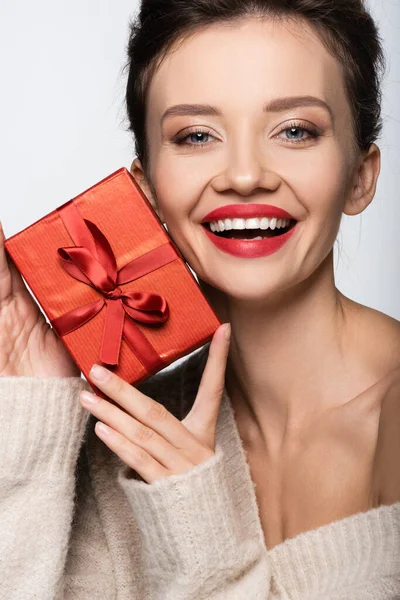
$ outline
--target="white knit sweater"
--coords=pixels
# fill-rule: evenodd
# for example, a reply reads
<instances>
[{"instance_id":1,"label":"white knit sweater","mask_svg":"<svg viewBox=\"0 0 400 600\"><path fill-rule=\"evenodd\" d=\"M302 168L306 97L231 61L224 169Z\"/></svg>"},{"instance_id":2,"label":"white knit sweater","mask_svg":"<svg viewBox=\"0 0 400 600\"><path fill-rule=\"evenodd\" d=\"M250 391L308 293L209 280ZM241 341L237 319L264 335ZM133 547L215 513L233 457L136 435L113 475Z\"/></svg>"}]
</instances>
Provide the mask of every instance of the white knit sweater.
<instances>
[{"instance_id":1,"label":"white knit sweater","mask_svg":"<svg viewBox=\"0 0 400 600\"><path fill-rule=\"evenodd\" d=\"M129 476L132 471L92 432L96 420L81 405L78 398L81 389L92 389L83 378L3 377L0 381L1 472L0 479L0 600L284 600L361 600L400 599L400 502L360 513L298 535L269 550L265 547L254 487L228 396L225 389L218 421L215 455L185 473L149 483ZM137 387L163 404L179 418L185 417L193 404L208 350L208 344L184 361L159 373Z\"/></svg>"}]
</instances>

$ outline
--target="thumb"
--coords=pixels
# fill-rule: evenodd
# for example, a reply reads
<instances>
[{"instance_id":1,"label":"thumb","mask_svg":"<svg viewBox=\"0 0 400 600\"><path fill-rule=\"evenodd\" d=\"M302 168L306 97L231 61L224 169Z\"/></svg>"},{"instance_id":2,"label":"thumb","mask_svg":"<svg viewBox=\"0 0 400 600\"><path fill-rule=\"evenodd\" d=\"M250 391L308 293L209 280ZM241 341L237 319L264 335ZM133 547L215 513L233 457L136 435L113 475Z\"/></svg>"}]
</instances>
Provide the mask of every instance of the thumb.
<instances>
[{"instance_id":1,"label":"thumb","mask_svg":"<svg viewBox=\"0 0 400 600\"><path fill-rule=\"evenodd\" d=\"M182 422L185 426L198 440L214 450L216 426L221 402L225 384L225 373L227 360L229 351L231 328L230 323L224 323L215 332L210 345L207 361L202 376L196 398L191 410Z\"/></svg>"}]
</instances>

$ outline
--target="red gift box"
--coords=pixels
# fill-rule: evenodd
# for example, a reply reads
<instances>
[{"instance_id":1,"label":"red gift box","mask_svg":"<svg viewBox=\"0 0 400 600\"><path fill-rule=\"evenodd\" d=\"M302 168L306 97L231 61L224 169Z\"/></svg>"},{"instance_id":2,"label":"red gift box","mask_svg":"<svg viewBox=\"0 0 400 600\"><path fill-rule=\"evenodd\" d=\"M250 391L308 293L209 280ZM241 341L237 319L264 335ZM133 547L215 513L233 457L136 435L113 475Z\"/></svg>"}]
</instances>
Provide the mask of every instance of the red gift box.
<instances>
[{"instance_id":1,"label":"red gift box","mask_svg":"<svg viewBox=\"0 0 400 600\"><path fill-rule=\"evenodd\" d=\"M103 398L107 397L90 381L89 372L93 363L102 363L131 384L138 384L176 360L208 342L221 324L177 247L139 186L127 169L122 168L5 241L5 248L26 281L53 328L96 393Z\"/></svg>"}]
</instances>

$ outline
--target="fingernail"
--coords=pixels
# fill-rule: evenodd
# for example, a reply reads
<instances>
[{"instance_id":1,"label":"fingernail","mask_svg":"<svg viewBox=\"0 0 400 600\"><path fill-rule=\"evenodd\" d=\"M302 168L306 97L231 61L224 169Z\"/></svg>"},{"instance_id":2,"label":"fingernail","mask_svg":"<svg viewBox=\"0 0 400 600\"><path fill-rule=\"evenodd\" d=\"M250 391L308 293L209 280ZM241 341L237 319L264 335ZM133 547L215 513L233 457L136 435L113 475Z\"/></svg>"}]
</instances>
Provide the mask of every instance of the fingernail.
<instances>
[{"instance_id":1,"label":"fingernail","mask_svg":"<svg viewBox=\"0 0 400 600\"><path fill-rule=\"evenodd\" d=\"M227 341L230 340L231 334L231 327L230 323L226 323L224 326L224 334L225 338Z\"/></svg>"},{"instance_id":2,"label":"fingernail","mask_svg":"<svg viewBox=\"0 0 400 600\"><path fill-rule=\"evenodd\" d=\"M100 398L86 391L82 391L80 395L81 401L85 404L91 405L99 403Z\"/></svg>"},{"instance_id":3,"label":"fingernail","mask_svg":"<svg viewBox=\"0 0 400 600\"><path fill-rule=\"evenodd\" d=\"M107 381L111 376L111 374L108 370L97 364L94 364L91 369L90 372L90 376L94 379L103 382Z\"/></svg>"},{"instance_id":4,"label":"fingernail","mask_svg":"<svg viewBox=\"0 0 400 600\"><path fill-rule=\"evenodd\" d=\"M97 422L95 426L95 432L101 435L106 435L106 436L110 435L112 431L108 426L101 422Z\"/></svg>"}]
</instances>

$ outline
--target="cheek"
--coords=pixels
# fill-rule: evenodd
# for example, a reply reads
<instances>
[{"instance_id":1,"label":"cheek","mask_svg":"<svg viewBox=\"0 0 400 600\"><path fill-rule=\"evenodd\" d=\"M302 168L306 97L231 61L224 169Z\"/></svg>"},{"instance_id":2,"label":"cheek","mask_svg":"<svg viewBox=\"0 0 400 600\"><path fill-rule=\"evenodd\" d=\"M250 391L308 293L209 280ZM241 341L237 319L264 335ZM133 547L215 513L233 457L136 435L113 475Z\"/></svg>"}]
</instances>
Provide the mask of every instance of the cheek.
<instances>
[{"instance_id":1,"label":"cheek","mask_svg":"<svg viewBox=\"0 0 400 600\"><path fill-rule=\"evenodd\" d=\"M169 228L174 228L175 224L179 223L185 220L194 208L201 192L201 181L197 171L192 166L184 165L175 160L166 158L159 160L155 167L153 177L153 184L157 192L157 198L159 206L168 224Z\"/></svg>"},{"instance_id":2,"label":"cheek","mask_svg":"<svg viewBox=\"0 0 400 600\"><path fill-rule=\"evenodd\" d=\"M304 159L293 164L286 181L291 188L309 216L323 220L341 216L348 191L348 170L344 162L344 154L337 148L327 149L323 152L318 151L308 154L304 152Z\"/></svg>"}]
</instances>

